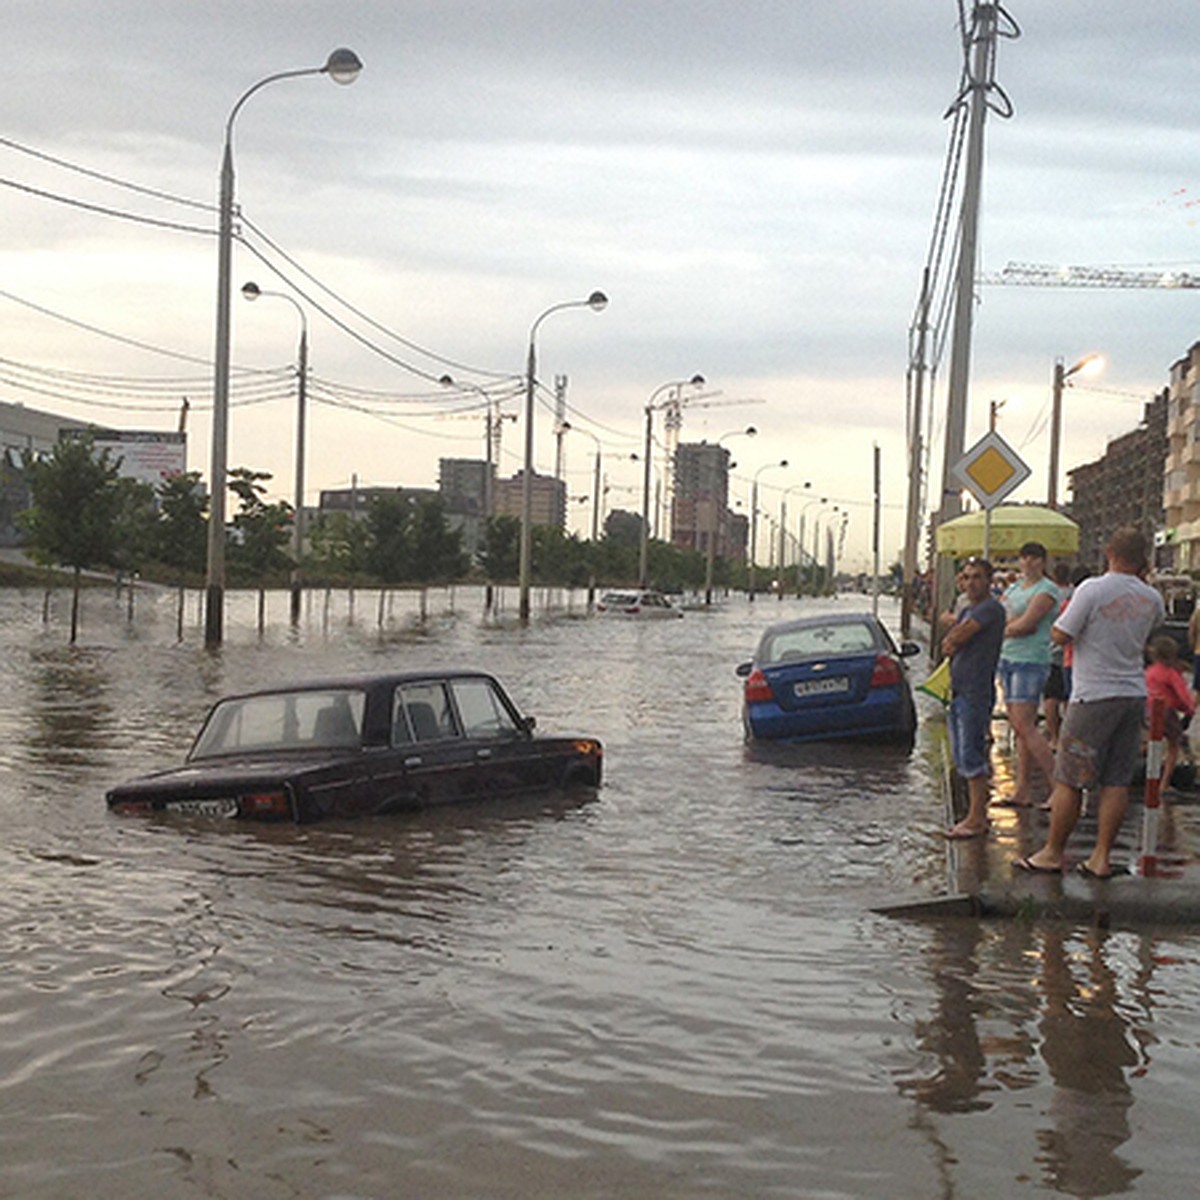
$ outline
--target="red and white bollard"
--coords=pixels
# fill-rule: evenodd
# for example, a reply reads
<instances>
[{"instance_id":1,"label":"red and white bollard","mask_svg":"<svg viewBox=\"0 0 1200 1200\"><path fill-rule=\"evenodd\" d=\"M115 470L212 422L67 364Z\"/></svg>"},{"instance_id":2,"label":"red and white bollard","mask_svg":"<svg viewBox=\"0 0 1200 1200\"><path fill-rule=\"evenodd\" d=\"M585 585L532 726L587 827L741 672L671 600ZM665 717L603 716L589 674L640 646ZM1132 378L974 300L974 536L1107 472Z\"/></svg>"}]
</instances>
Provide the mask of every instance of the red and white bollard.
<instances>
[{"instance_id":1,"label":"red and white bollard","mask_svg":"<svg viewBox=\"0 0 1200 1200\"><path fill-rule=\"evenodd\" d=\"M1166 702L1162 699L1151 700L1149 707L1149 738L1147 751L1142 840L1142 851L1139 861L1139 872L1144 877L1151 877L1157 874L1158 861L1157 856L1158 822L1165 748L1164 737Z\"/></svg>"}]
</instances>

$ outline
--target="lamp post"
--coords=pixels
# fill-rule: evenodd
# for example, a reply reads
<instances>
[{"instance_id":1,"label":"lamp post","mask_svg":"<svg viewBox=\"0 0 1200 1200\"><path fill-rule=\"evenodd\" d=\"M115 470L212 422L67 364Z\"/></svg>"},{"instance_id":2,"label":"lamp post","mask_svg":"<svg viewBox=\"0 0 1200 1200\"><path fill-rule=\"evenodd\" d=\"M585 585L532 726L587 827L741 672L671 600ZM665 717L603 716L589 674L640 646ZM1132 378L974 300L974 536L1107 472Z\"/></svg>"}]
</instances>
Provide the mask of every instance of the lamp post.
<instances>
[{"instance_id":1,"label":"lamp post","mask_svg":"<svg viewBox=\"0 0 1200 1200\"><path fill-rule=\"evenodd\" d=\"M524 466L522 483L519 561L519 620L522 625L528 625L530 617L530 576L532 533L532 492L534 429L534 396L536 380L536 334L541 322L553 313L571 308L587 307L597 312L602 311L608 304L607 295L597 290L584 299L559 303L544 310L531 325L529 336L525 385L525 433Z\"/></svg>"},{"instance_id":2,"label":"lamp post","mask_svg":"<svg viewBox=\"0 0 1200 1200\"><path fill-rule=\"evenodd\" d=\"M827 504L828 500L825 496L818 499L809 500L802 505L798 525L798 539L800 563L797 568L797 583L798 595L802 588L802 561L805 545L805 517L807 509L815 505L820 506ZM816 589L816 563L814 558L813 564L814 570L813 576L814 594Z\"/></svg>"},{"instance_id":3,"label":"lamp post","mask_svg":"<svg viewBox=\"0 0 1200 1200\"><path fill-rule=\"evenodd\" d=\"M835 515L841 510L835 505L827 509L826 507L819 508L814 518L814 536L813 551L814 573L814 595L818 595L817 580L817 572L820 559L820 517L827 511Z\"/></svg>"},{"instance_id":4,"label":"lamp post","mask_svg":"<svg viewBox=\"0 0 1200 1200\"><path fill-rule=\"evenodd\" d=\"M768 463L758 469L753 476L751 495L750 532L750 559L748 567L748 597L751 602L755 600L756 572L756 539L758 508L758 481L760 476L764 471L774 468L786 468L789 464L785 458L776 463Z\"/></svg>"},{"instance_id":5,"label":"lamp post","mask_svg":"<svg viewBox=\"0 0 1200 1200\"><path fill-rule=\"evenodd\" d=\"M795 491L801 491L812 488L811 481L806 481L800 484L793 485L783 491L780 501L779 530L779 570L780 586L778 592L778 600L782 602L785 590L783 582L786 571L786 548L785 544L786 532L787 496ZM797 543L798 562L802 557L802 541Z\"/></svg>"},{"instance_id":6,"label":"lamp post","mask_svg":"<svg viewBox=\"0 0 1200 1200\"><path fill-rule=\"evenodd\" d=\"M1063 391L1067 381L1073 376L1080 373L1093 373L1104 365L1102 357L1099 353L1090 353L1066 369L1062 358L1056 359L1054 366L1050 454L1047 499L1047 508L1057 509L1057 493L1061 431L1061 414Z\"/></svg>"},{"instance_id":7,"label":"lamp post","mask_svg":"<svg viewBox=\"0 0 1200 1200\"><path fill-rule=\"evenodd\" d=\"M697 373L688 380L672 381L662 384L651 393L645 408L645 441L643 461L643 493L641 538L639 550L639 586L645 588L648 584L648 560L650 501L652 468L653 413L673 400L678 400L679 394L684 386L703 386L706 381L703 375ZM656 404L656 399L665 392L674 392L664 404Z\"/></svg>"},{"instance_id":8,"label":"lamp post","mask_svg":"<svg viewBox=\"0 0 1200 1200\"><path fill-rule=\"evenodd\" d=\"M223 638L224 582L225 576L225 497L227 466L230 352L231 282L234 202L234 173L232 151L233 125L240 110L250 96L268 84L285 79L325 73L338 84L350 84L362 70L362 63L353 51L343 48L332 52L323 66L281 72L264 77L244 92L234 105L226 122L219 190L218 267L216 323L214 361L214 392L210 484L210 510L207 541L205 635L206 646L218 646Z\"/></svg>"},{"instance_id":9,"label":"lamp post","mask_svg":"<svg viewBox=\"0 0 1200 1200\"><path fill-rule=\"evenodd\" d=\"M601 512L602 480L602 448L600 440L588 430L576 427L569 422L563 422L561 427L564 432L579 432L592 439L595 445L594 468L591 525L591 540L593 545L598 541Z\"/></svg>"},{"instance_id":10,"label":"lamp post","mask_svg":"<svg viewBox=\"0 0 1200 1200\"><path fill-rule=\"evenodd\" d=\"M297 414L292 554L294 562L290 578L290 617L292 625L298 625L300 617L302 593L301 559L304 533L304 497L306 422L306 385L308 369L308 324L304 309L293 297L283 292L260 289L255 282L247 282L241 289L243 296L250 301L266 296L282 299L292 305L300 318L300 334L297 362Z\"/></svg>"},{"instance_id":11,"label":"lamp post","mask_svg":"<svg viewBox=\"0 0 1200 1200\"><path fill-rule=\"evenodd\" d=\"M705 607L711 607L713 591L713 580L715 560L715 548L718 535L724 523L716 495L710 495L708 506L709 510L706 551L705 596ZM716 445L720 446L727 439L739 436L755 437L758 431L755 426L751 425L744 429L731 431L718 437Z\"/></svg>"}]
</instances>

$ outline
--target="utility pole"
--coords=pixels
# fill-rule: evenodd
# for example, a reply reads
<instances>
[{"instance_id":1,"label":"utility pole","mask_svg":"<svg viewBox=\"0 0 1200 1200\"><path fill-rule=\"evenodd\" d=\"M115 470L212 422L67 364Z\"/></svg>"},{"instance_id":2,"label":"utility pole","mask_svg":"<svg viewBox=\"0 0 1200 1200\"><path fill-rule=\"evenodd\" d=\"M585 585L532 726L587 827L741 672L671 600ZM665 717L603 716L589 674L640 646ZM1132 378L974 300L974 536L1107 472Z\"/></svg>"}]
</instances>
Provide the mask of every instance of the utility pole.
<instances>
[{"instance_id":1,"label":"utility pole","mask_svg":"<svg viewBox=\"0 0 1200 1200\"><path fill-rule=\"evenodd\" d=\"M952 472L964 453L978 250L978 226L984 153L984 125L989 108L1006 117L1013 113L1010 101L995 80L996 41L999 36L1019 37L1019 28L1000 4L979 2L973 7L966 57L966 84L950 111L965 103L969 104L963 191L959 220L956 272L953 296L953 326L939 524L961 515L963 501ZM942 611L950 602L952 576L942 571L937 576L936 612Z\"/></svg>"},{"instance_id":2,"label":"utility pole","mask_svg":"<svg viewBox=\"0 0 1200 1200\"><path fill-rule=\"evenodd\" d=\"M928 365L928 350L930 291L930 269L925 267L916 323L916 341L909 381L912 397L910 411L909 448L909 484L907 500L903 566L903 578L901 582L901 635L907 638L911 632L914 587L919 557L919 546L922 527L922 511L924 455L923 425L924 419L924 388Z\"/></svg>"}]
</instances>

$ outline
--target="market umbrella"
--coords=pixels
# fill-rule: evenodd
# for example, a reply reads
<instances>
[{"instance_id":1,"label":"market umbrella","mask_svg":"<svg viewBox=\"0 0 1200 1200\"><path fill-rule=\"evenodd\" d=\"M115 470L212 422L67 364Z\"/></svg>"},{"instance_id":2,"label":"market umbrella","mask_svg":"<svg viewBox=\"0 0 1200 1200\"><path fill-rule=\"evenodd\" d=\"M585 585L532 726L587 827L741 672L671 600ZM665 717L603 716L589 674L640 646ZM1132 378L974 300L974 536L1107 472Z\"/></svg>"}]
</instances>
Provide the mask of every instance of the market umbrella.
<instances>
[{"instance_id":1,"label":"market umbrella","mask_svg":"<svg viewBox=\"0 0 1200 1200\"><path fill-rule=\"evenodd\" d=\"M1044 507L1025 505L999 505L991 511L989 543L989 554L996 556L1015 556L1022 544L1032 541L1043 543L1050 555L1071 555L1079 549L1079 527L1074 521L1060 513ZM956 518L940 525L936 531L937 553L957 557L982 553L986 512L978 511Z\"/></svg>"}]
</instances>

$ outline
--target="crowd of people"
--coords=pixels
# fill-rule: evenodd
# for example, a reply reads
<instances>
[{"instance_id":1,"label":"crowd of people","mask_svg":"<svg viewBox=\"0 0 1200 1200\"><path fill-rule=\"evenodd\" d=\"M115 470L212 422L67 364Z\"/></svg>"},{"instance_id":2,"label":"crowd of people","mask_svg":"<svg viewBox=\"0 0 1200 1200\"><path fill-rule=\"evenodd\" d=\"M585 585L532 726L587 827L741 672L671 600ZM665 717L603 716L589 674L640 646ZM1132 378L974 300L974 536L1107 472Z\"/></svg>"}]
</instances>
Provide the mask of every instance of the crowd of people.
<instances>
[{"instance_id":1,"label":"crowd of people","mask_svg":"<svg viewBox=\"0 0 1200 1200\"><path fill-rule=\"evenodd\" d=\"M1148 699L1164 699L1168 713L1163 777L1168 783L1184 742L1186 723L1195 711L1197 678L1185 680L1176 643L1170 636L1156 637L1146 645L1166 614L1160 594L1145 582L1149 564L1147 541L1139 529L1122 527L1111 536L1106 547L1107 569L1101 577L1074 576L1061 568L1050 578L1045 546L1031 541L1020 547L1018 575L999 590L992 564L979 557L962 562L958 576L960 595L953 611L942 615L942 652L950 658L949 734L955 766L967 784L968 812L945 832L951 840L987 837L992 805L1049 810L1049 831L1044 846L1012 863L1020 871L1062 873L1085 791L1097 793L1095 848L1075 869L1089 878L1106 879L1127 869L1111 862L1111 853L1128 805L1129 789L1141 760ZM990 731L998 684L1015 742L1015 780L1010 796L991 797ZM1038 804L1036 782L1042 775L1049 785L1048 798ZM1200 637L1200 616L1193 620L1193 636Z\"/></svg>"}]
</instances>

